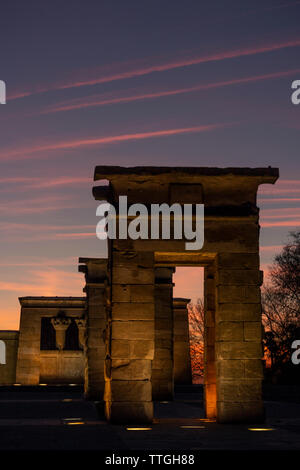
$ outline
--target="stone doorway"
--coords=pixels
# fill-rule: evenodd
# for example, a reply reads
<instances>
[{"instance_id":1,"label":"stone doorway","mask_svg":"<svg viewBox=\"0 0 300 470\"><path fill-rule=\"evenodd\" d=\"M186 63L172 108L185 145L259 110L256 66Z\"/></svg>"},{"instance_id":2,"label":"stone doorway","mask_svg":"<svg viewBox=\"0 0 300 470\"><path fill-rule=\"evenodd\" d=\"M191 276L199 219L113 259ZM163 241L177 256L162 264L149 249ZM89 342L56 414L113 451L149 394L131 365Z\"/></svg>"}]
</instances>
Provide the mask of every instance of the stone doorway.
<instances>
[{"instance_id":1,"label":"stone doorway","mask_svg":"<svg viewBox=\"0 0 300 470\"><path fill-rule=\"evenodd\" d=\"M107 419L115 423L141 422L152 422L153 416L152 390L159 385L159 378L154 385L152 374L152 363L155 357L155 323L158 279L167 277L166 271L179 266L205 266L204 290L205 294L205 409L207 418L215 417L220 423L261 421L264 416L261 389L262 374L261 311L260 288L263 273L259 270L259 238L258 209L256 205L256 195L259 184L274 183L278 177L278 170L273 168L203 168L143 167L129 168L100 166L95 169L95 180L110 180L107 187L95 187L93 192L96 199L108 201L118 207L119 196L127 195L129 204L137 203L150 204L154 203L205 204L205 224L204 245L200 250L186 251L184 240L172 239L115 239L109 241L108 284L104 399Z\"/></svg>"}]
</instances>

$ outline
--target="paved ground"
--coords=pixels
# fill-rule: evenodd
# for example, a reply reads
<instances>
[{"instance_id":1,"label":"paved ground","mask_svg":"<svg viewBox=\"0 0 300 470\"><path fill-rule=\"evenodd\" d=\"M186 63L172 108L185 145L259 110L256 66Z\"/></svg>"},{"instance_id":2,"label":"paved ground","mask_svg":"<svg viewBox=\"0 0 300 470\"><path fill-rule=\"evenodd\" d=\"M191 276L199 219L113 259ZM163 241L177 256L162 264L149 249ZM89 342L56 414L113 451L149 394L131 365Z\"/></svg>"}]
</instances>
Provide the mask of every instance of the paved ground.
<instances>
[{"instance_id":1,"label":"paved ground","mask_svg":"<svg viewBox=\"0 0 300 470\"><path fill-rule=\"evenodd\" d=\"M202 393L202 386L197 385L192 387L183 387L177 390L175 402L155 402L155 421L149 430L129 430L124 426L107 424L97 409L101 404L82 400L80 388L74 387L40 387L24 389L23 387L0 388L0 450L121 450L164 450L173 451L185 449L190 451L213 450L300 450L300 396L299 389L288 390L280 387L276 389L268 388L265 393L266 421L265 425L222 425L204 420ZM253 431L248 428L270 428L271 430Z\"/></svg>"}]
</instances>

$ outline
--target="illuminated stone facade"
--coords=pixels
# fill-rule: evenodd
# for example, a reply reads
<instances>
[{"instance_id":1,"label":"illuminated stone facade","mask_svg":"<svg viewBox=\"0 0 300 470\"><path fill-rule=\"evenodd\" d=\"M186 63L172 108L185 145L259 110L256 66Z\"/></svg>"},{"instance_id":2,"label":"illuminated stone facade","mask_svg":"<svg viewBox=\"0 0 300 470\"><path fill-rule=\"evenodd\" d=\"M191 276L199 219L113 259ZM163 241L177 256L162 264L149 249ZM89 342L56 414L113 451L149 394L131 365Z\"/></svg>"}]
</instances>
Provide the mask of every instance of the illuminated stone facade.
<instances>
[{"instance_id":1,"label":"illuminated stone facade","mask_svg":"<svg viewBox=\"0 0 300 470\"><path fill-rule=\"evenodd\" d=\"M108 265L110 285L107 307L107 331L105 391L106 417L113 422L152 422L153 416L152 385L155 394L160 393L159 379L163 379L165 392L169 393L170 375L161 376L151 369L159 359L155 354L158 336L156 322L159 318L156 313L157 299L156 269L180 266L201 266L205 268L205 408L207 417L216 418L220 422L261 421L264 416L261 387L262 379L261 294L262 274L259 268L259 211L256 204L257 191L260 184L276 182L279 170L270 168L200 168L140 167L130 168L101 166L95 168L95 181L108 180L109 186L95 187L93 192L95 199L108 201L117 207L120 195L128 195L128 204L141 203L148 205L155 203L179 204L192 203L205 204L205 219L204 246L199 251L186 251L185 240L121 239L109 240L109 261ZM170 357L166 348L164 352L166 368Z\"/></svg>"},{"instance_id":2,"label":"illuminated stone facade","mask_svg":"<svg viewBox=\"0 0 300 470\"><path fill-rule=\"evenodd\" d=\"M173 398L174 383L190 383L191 377L188 338L187 299L173 299L173 286L172 277L176 266L204 266L204 304L205 308L204 349L204 391L206 416L223 423L261 421L264 416L261 388L262 377L261 298L262 272L259 268L259 211L256 204L257 188L264 183L274 183L278 177L278 170L271 168L183 168L142 167L132 168L110 167L96 167L95 180L109 180L109 186L96 186L92 192L97 200L106 200L118 207L119 195L128 195L128 204L175 203L199 203L205 206L204 246L199 250L191 251L185 250L185 240L171 239L142 240L122 239L109 240L108 260L93 258L79 258L79 270L85 274L85 298L58 298L26 297L19 299L22 305L16 381L23 384L54 383L84 383L86 398L104 400L107 419L115 423L150 423L153 418L153 400L169 400ZM73 351L69 346L74 345L74 337L78 338L76 347Z\"/></svg>"}]
</instances>

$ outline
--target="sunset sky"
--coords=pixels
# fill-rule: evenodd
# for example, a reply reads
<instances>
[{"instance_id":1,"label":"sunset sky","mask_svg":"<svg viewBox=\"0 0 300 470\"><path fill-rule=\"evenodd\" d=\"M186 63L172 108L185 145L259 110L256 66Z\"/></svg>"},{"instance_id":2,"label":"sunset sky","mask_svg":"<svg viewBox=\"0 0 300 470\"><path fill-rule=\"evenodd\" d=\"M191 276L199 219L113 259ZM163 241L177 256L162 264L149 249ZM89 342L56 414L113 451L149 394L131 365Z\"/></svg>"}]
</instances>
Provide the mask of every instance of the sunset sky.
<instances>
[{"instance_id":1,"label":"sunset sky","mask_svg":"<svg viewBox=\"0 0 300 470\"><path fill-rule=\"evenodd\" d=\"M0 77L7 85L7 104L0 106L0 212L1 216L0 329L19 329L19 295L82 295L83 275L77 272L78 257L96 257L106 255L105 243L95 237L97 203L92 197L93 173L95 165L134 165L279 167L281 177L275 185L262 185L259 191L258 204L261 209L261 265L266 270L287 239L290 231L300 229L300 165L299 161L300 105L293 105L290 98L292 81L300 79L300 1L266 0L254 1L122 0L12 1L1 4L0 29ZM201 269L177 272L175 295L196 299L201 291Z\"/></svg>"}]
</instances>

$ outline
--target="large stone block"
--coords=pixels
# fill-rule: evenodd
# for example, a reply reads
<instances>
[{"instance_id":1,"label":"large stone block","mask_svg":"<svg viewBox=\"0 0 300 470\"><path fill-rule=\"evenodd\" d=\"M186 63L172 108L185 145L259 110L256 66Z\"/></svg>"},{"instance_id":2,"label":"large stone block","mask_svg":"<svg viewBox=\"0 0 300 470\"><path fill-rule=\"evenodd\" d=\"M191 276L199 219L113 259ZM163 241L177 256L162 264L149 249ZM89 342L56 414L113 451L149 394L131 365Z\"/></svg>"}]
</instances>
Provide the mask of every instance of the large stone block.
<instances>
[{"instance_id":1,"label":"large stone block","mask_svg":"<svg viewBox=\"0 0 300 470\"><path fill-rule=\"evenodd\" d=\"M154 303L132 303L121 302L117 303L113 303L112 306L112 313L111 313L113 320L153 320L155 312Z\"/></svg>"},{"instance_id":2,"label":"large stone block","mask_svg":"<svg viewBox=\"0 0 300 470\"><path fill-rule=\"evenodd\" d=\"M116 359L112 359L111 364L111 380L151 380L151 360L136 360Z\"/></svg>"},{"instance_id":3,"label":"large stone block","mask_svg":"<svg viewBox=\"0 0 300 470\"><path fill-rule=\"evenodd\" d=\"M142 268L153 268L153 252L136 252L128 250L119 250L117 249L113 251L113 262L115 267L132 267L134 268L138 266ZM114 243L120 247L122 243L122 240L116 240Z\"/></svg>"},{"instance_id":4,"label":"large stone block","mask_svg":"<svg viewBox=\"0 0 300 470\"><path fill-rule=\"evenodd\" d=\"M112 321L112 330L111 335L112 339L126 339L131 340L129 339L142 340L154 340L154 321L150 321Z\"/></svg>"},{"instance_id":5,"label":"large stone block","mask_svg":"<svg viewBox=\"0 0 300 470\"><path fill-rule=\"evenodd\" d=\"M241 402L257 401L261 400L262 394L262 387L260 379L247 379L241 380L241 378L237 378L232 380L227 380L219 378L217 385L217 389L218 401L225 402Z\"/></svg>"},{"instance_id":6,"label":"large stone block","mask_svg":"<svg viewBox=\"0 0 300 470\"><path fill-rule=\"evenodd\" d=\"M112 289L112 298L113 302L131 302L150 303L154 302L154 285L137 285L117 284L113 284Z\"/></svg>"},{"instance_id":7,"label":"large stone block","mask_svg":"<svg viewBox=\"0 0 300 470\"><path fill-rule=\"evenodd\" d=\"M233 220L229 221L215 221L206 219L205 228L205 243L204 241L203 251L210 252L216 251L217 252L240 253L257 252L259 247L258 242L259 233L258 235L258 227L256 223L240 223L240 221L234 222Z\"/></svg>"},{"instance_id":8,"label":"large stone block","mask_svg":"<svg viewBox=\"0 0 300 470\"><path fill-rule=\"evenodd\" d=\"M154 340L145 340L141 341L137 340L126 340L112 339L111 346L111 357L117 359L117 358L144 359L148 359L152 360L154 356Z\"/></svg>"},{"instance_id":9,"label":"large stone block","mask_svg":"<svg viewBox=\"0 0 300 470\"><path fill-rule=\"evenodd\" d=\"M260 341L262 337L262 323L259 321L255 322L244 322L244 340L247 341Z\"/></svg>"},{"instance_id":10,"label":"large stone block","mask_svg":"<svg viewBox=\"0 0 300 470\"><path fill-rule=\"evenodd\" d=\"M228 342L216 342L216 359L262 359L262 347L261 342Z\"/></svg>"},{"instance_id":11,"label":"large stone block","mask_svg":"<svg viewBox=\"0 0 300 470\"><path fill-rule=\"evenodd\" d=\"M218 299L218 303L259 303L261 298L260 295L260 288L255 286L231 286L220 285L217 287Z\"/></svg>"},{"instance_id":12,"label":"large stone block","mask_svg":"<svg viewBox=\"0 0 300 470\"><path fill-rule=\"evenodd\" d=\"M121 266L115 265L113 271L113 283L128 284L154 284L154 270L151 268L146 268L139 266L132 267L130 266Z\"/></svg>"},{"instance_id":13,"label":"large stone block","mask_svg":"<svg viewBox=\"0 0 300 470\"><path fill-rule=\"evenodd\" d=\"M257 252L241 253L231 253L223 252L219 253L218 258L218 264L219 268L225 268L234 269L232 268L240 269L244 268L248 269L259 268L260 258L259 260L259 255L258 250Z\"/></svg>"},{"instance_id":14,"label":"large stone block","mask_svg":"<svg viewBox=\"0 0 300 470\"><path fill-rule=\"evenodd\" d=\"M218 378L223 379L244 379L245 377L245 367L244 362L245 361L237 359L239 360L219 360L217 363L217 374Z\"/></svg>"},{"instance_id":15,"label":"large stone block","mask_svg":"<svg viewBox=\"0 0 300 470\"><path fill-rule=\"evenodd\" d=\"M242 322L231 322L227 321L229 322L221 322L217 323L216 328L216 340L219 341L243 341L244 339L244 323Z\"/></svg>"},{"instance_id":16,"label":"large stone block","mask_svg":"<svg viewBox=\"0 0 300 470\"><path fill-rule=\"evenodd\" d=\"M224 303L219 305L216 314L217 318L219 322L226 321L232 321L230 322L237 321L237 322L244 321L261 321L261 303Z\"/></svg>"},{"instance_id":17,"label":"large stone block","mask_svg":"<svg viewBox=\"0 0 300 470\"><path fill-rule=\"evenodd\" d=\"M260 359L250 359L248 360L244 360L245 378L255 378L262 379L263 377L263 373L262 360Z\"/></svg>"},{"instance_id":18,"label":"large stone block","mask_svg":"<svg viewBox=\"0 0 300 470\"><path fill-rule=\"evenodd\" d=\"M261 285L261 272L257 269L219 269L217 277L217 284L226 285Z\"/></svg>"},{"instance_id":19,"label":"large stone block","mask_svg":"<svg viewBox=\"0 0 300 470\"><path fill-rule=\"evenodd\" d=\"M265 418L263 404L261 400L257 401L243 402L225 402L217 401L217 421L220 423L263 423Z\"/></svg>"},{"instance_id":20,"label":"large stone block","mask_svg":"<svg viewBox=\"0 0 300 470\"><path fill-rule=\"evenodd\" d=\"M110 385L110 393L104 393L104 399L108 401L121 402L151 402L152 398L152 388L150 380L141 381L117 380L113 380Z\"/></svg>"},{"instance_id":21,"label":"large stone block","mask_svg":"<svg viewBox=\"0 0 300 470\"><path fill-rule=\"evenodd\" d=\"M130 289L130 300L131 302L152 303L154 298L154 285L132 285Z\"/></svg>"}]
</instances>

